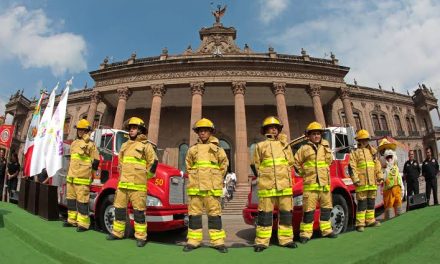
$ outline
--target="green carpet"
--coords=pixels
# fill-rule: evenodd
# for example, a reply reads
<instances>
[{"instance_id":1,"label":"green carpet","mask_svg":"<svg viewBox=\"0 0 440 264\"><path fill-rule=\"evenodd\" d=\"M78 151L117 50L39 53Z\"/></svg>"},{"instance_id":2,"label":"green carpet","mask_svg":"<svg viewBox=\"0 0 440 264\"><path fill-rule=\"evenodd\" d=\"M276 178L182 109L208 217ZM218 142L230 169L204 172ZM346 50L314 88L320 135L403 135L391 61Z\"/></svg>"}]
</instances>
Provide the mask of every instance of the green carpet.
<instances>
[{"instance_id":1,"label":"green carpet","mask_svg":"<svg viewBox=\"0 0 440 264\"><path fill-rule=\"evenodd\" d=\"M205 247L189 253L184 253L181 246L149 242L145 248L136 248L134 240L130 239L119 241L105 241L105 234L94 231L78 233L72 228L62 228L59 221L49 222L30 214L14 205L0 202L0 255L2 260L7 259L9 263L122 263L131 263L149 262L157 264L174 262L183 263L205 263L209 262L220 263L297 263L302 262L315 263L412 263L419 261L425 263L437 263L440 258L440 248L438 244L440 237L440 207L431 207L409 212L402 216L382 224L380 228L367 228L364 233L350 232L343 235L336 239L314 239L307 244L293 250L279 247L275 245L261 253L254 253L252 248L232 248L228 254L221 254L211 248Z\"/></svg>"}]
</instances>

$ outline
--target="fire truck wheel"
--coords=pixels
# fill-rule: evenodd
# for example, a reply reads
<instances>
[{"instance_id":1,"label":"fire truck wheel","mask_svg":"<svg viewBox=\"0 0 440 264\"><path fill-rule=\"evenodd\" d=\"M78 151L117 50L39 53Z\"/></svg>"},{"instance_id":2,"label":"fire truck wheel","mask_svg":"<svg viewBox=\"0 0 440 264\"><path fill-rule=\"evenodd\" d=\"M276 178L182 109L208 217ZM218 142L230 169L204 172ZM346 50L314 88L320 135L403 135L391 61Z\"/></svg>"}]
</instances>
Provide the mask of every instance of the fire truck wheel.
<instances>
[{"instance_id":1,"label":"fire truck wheel","mask_svg":"<svg viewBox=\"0 0 440 264\"><path fill-rule=\"evenodd\" d=\"M115 218L114 205L113 207L115 194L111 194L106 196L101 204L101 206L99 212L99 223L102 230L107 233L111 233L114 219ZM129 218L127 214L126 220L125 237L131 237L134 235L134 231L130 224Z\"/></svg>"},{"instance_id":2,"label":"fire truck wheel","mask_svg":"<svg viewBox=\"0 0 440 264\"><path fill-rule=\"evenodd\" d=\"M348 206L346 201L342 195L338 194L333 194L333 208L331 212L331 218L330 218L332 226L333 231L335 234L339 234L345 232L347 228L349 217L348 210Z\"/></svg>"}]
</instances>

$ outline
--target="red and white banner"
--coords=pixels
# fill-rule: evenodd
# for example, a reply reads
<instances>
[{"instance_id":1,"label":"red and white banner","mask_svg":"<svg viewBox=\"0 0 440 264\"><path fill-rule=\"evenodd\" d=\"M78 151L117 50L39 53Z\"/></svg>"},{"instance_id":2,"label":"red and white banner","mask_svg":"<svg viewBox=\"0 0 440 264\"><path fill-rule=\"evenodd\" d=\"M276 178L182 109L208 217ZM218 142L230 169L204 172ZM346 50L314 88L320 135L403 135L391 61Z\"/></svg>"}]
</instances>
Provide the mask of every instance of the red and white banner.
<instances>
[{"instance_id":1,"label":"red and white banner","mask_svg":"<svg viewBox=\"0 0 440 264\"><path fill-rule=\"evenodd\" d=\"M12 125L1 125L0 128L0 145L9 149L11 145L13 133L14 133L14 126Z\"/></svg>"}]
</instances>

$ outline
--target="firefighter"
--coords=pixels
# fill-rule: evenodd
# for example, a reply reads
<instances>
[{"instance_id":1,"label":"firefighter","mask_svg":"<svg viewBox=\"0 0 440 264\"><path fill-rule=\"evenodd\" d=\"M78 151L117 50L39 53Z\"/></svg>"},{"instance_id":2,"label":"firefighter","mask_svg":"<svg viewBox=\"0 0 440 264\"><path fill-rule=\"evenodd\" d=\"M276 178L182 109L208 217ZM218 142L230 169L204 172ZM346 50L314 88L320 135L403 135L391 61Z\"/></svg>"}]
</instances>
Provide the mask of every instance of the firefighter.
<instances>
[{"instance_id":1,"label":"firefighter","mask_svg":"<svg viewBox=\"0 0 440 264\"><path fill-rule=\"evenodd\" d=\"M333 232L330 221L332 206L332 200L330 174L329 167L333 160L329 142L322 138L323 128L318 122L314 121L309 124L305 130L305 134L308 139L306 143L299 148L294 157L294 165L296 170L303 179L303 218L300 227L300 241L303 245L311 239L313 232L314 216L316 207L319 203L320 209L320 228L322 236L330 238L337 238L337 234Z\"/></svg>"},{"instance_id":2,"label":"firefighter","mask_svg":"<svg viewBox=\"0 0 440 264\"><path fill-rule=\"evenodd\" d=\"M228 253L225 242L226 233L222 227L221 214L221 198L223 186L223 181L229 163L225 152L219 145L219 140L213 136L215 129L213 122L206 118L202 118L195 123L193 127L194 132L198 134L198 142L189 148L186 158L186 166L189 179L187 187L187 191L189 198L188 210L189 218L189 222L187 238L187 243L182 251L189 252L199 247L203 239L202 226L202 218L203 210L206 210L208 217L208 226L211 242L211 246L222 253Z\"/></svg>"},{"instance_id":3,"label":"firefighter","mask_svg":"<svg viewBox=\"0 0 440 264\"><path fill-rule=\"evenodd\" d=\"M67 221L62 225L65 227L77 226L77 231L82 232L88 230L90 225L89 212L89 201L90 185L92 181L92 174L98 169L99 163L99 153L94 143L90 139L89 133L91 130L90 124L86 119L81 119L75 127L77 130L77 137L72 143L70 147L70 165L66 180L66 184L67 192L66 197L67 201L68 215Z\"/></svg>"},{"instance_id":4,"label":"firefighter","mask_svg":"<svg viewBox=\"0 0 440 264\"><path fill-rule=\"evenodd\" d=\"M355 189L357 202L356 225L356 231L363 232L365 226L370 227L375 227L380 226L380 222L376 221L375 216L375 201L377 189L377 184L383 183L383 177L381 165L378 156L377 150L373 147L369 145L370 136L367 130L362 129L357 132L356 137L358 144L357 149L352 151L350 157L350 162L349 171L353 182L356 187Z\"/></svg>"},{"instance_id":5,"label":"firefighter","mask_svg":"<svg viewBox=\"0 0 440 264\"><path fill-rule=\"evenodd\" d=\"M119 160L120 176L114 202L115 212L115 216L112 233L107 236L107 240L115 240L124 238L127 210L127 204L130 202L133 208L134 214L134 230L138 248L145 246L147 237L147 226L145 214L146 209L147 187L147 179L153 177L157 163L157 158L155 150L153 146L147 139L147 129L143 120L137 117L133 117L129 119L127 127L129 134L129 140L122 145L119 155Z\"/></svg>"},{"instance_id":6,"label":"firefighter","mask_svg":"<svg viewBox=\"0 0 440 264\"><path fill-rule=\"evenodd\" d=\"M258 179L258 213L254 251L260 252L268 248L272 232L274 206L277 206L279 210L278 225L278 237L279 245L288 248L296 248L297 246L293 239L292 216L293 203L292 196L292 183L291 170L293 166L293 156L291 148L287 141L287 136L281 133L283 126L279 119L273 116L269 116L263 120L261 128L261 133L266 139L256 144L253 156L253 163Z\"/></svg>"}]
</instances>

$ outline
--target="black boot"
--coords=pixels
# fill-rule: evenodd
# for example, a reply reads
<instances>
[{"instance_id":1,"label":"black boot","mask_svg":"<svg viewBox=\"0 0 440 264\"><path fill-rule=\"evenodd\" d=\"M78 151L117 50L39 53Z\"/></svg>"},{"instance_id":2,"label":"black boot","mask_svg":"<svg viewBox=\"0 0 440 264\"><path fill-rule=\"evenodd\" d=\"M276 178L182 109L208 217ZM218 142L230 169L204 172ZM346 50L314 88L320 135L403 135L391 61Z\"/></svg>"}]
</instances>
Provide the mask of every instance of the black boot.
<instances>
[{"instance_id":1,"label":"black boot","mask_svg":"<svg viewBox=\"0 0 440 264\"><path fill-rule=\"evenodd\" d=\"M298 247L296 243L292 241L293 242L290 242L284 245L282 245L282 247L291 248L297 248Z\"/></svg>"},{"instance_id":2,"label":"black boot","mask_svg":"<svg viewBox=\"0 0 440 264\"><path fill-rule=\"evenodd\" d=\"M146 245L147 241L145 240L137 239L136 245L138 246L136 247L144 247Z\"/></svg>"},{"instance_id":3,"label":"black boot","mask_svg":"<svg viewBox=\"0 0 440 264\"><path fill-rule=\"evenodd\" d=\"M304 237L300 237L300 242L301 244L305 244L311 239Z\"/></svg>"},{"instance_id":4,"label":"black boot","mask_svg":"<svg viewBox=\"0 0 440 264\"><path fill-rule=\"evenodd\" d=\"M331 233L325 237L329 238L336 238L339 236L333 232Z\"/></svg>"},{"instance_id":5,"label":"black boot","mask_svg":"<svg viewBox=\"0 0 440 264\"><path fill-rule=\"evenodd\" d=\"M66 221L65 223L64 221L62 226L65 227L74 227L76 226L72 224Z\"/></svg>"},{"instance_id":6,"label":"black boot","mask_svg":"<svg viewBox=\"0 0 440 264\"><path fill-rule=\"evenodd\" d=\"M265 250L266 248L267 250L267 247L263 245L255 245L254 248L254 252L261 252Z\"/></svg>"},{"instance_id":7,"label":"black boot","mask_svg":"<svg viewBox=\"0 0 440 264\"><path fill-rule=\"evenodd\" d=\"M106 238L106 240L111 240L109 241L114 240L119 240L122 238L117 237L112 234L108 234Z\"/></svg>"},{"instance_id":8,"label":"black boot","mask_svg":"<svg viewBox=\"0 0 440 264\"><path fill-rule=\"evenodd\" d=\"M199 247L190 244L186 244L183 249L184 252L189 252L193 250L198 248Z\"/></svg>"},{"instance_id":9,"label":"black boot","mask_svg":"<svg viewBox=\"0 0 440 264\"><path fill-rule=\"evenodd\" d=\"M225 245L222 245L218 246L212 247L221 253L227 253L228 251L227 247Z\"/></svg>"},{"instance_id":10,"label":"black boot","mask_svg":"<svg viewBox=\"0 0 440 264\"><path fill-rule=\"evenodd\" d=\"M76 231L79 232L83 232L88 231L88 229L80 226L78 226Z\"/></svg>"}]
</instances>

